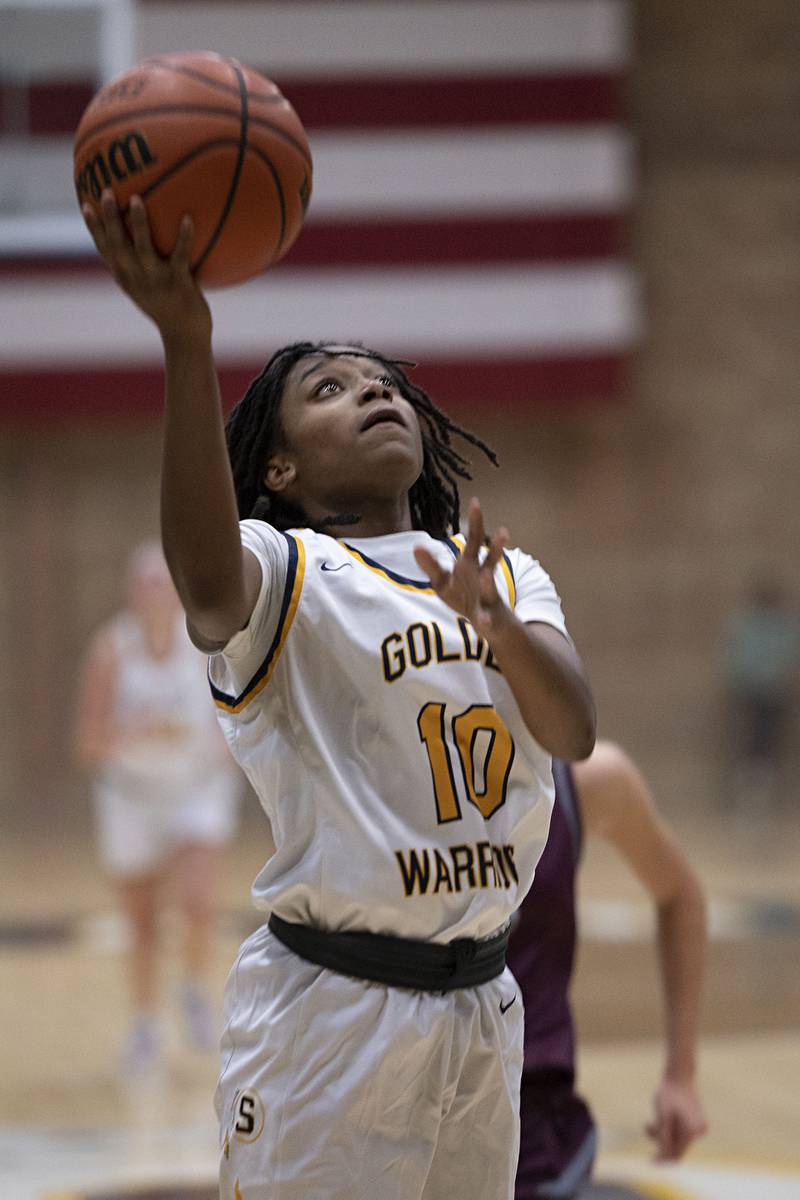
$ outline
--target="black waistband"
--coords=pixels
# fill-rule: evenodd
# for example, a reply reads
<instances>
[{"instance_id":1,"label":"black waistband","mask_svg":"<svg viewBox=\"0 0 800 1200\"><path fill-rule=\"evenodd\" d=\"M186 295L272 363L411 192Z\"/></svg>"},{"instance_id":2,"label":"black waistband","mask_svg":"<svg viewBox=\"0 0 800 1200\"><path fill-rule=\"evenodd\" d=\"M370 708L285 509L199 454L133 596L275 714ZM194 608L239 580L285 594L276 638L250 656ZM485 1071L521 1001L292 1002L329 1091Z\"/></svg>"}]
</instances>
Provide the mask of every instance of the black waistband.
<instances>
[{"instance_id":1,"label":"black waistband","mask_svg":"<svg viewBox=\"0 0 800 1200\"><path fill-rule=\"evenodd\" d=\"M392 986L435 992L443 992L476 986L494 979L503 972L509 933L508 928L486 940L458 939L446 944L361 932L331 932L304 925L287 922L273 913L268 920L269 928L284 945L306 960L346 975Z\"/></svg>"}]
</instances>

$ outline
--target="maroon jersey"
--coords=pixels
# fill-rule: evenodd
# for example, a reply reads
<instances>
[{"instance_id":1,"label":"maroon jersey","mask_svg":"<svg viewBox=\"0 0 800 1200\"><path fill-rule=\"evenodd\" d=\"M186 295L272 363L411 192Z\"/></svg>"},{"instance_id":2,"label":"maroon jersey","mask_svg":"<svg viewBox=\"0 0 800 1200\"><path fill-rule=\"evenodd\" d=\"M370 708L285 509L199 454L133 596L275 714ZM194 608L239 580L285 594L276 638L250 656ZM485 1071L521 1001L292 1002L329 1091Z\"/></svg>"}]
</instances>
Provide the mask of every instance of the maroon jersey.
<instances>
[{"instance_id":1,"label":"maroon jersey","mask_svg":"<svg viewBox=\"0 0 800 1200\"><path fill-rule=\"evenodd\" d=\"M521 1097L521 1140L516 1199L526 1200L550 1194L570 1196L573 1177L576 1188L588 1175L594 1155L595 1135L591 1115L583 1100L575 1093L575 1041L569 994L576 945L575 878L581 850L582 824L572 773L567 763L552 760L556 795L547 843L536 870L533 884L519 910L510 940L507 959L520 987L525 1008L524 1064ZM552 1194L538 1188L557 1180L567 1188Z\"/></svg>"}]
</instances>

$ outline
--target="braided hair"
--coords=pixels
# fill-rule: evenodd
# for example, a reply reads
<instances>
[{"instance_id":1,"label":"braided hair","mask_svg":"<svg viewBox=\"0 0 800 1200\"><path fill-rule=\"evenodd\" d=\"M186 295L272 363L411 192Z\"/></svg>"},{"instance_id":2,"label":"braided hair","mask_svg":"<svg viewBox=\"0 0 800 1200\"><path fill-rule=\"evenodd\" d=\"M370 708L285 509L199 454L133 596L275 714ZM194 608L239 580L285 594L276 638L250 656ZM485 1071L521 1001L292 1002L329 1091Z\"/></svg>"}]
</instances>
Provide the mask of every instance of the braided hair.
<instances>
[{"instance_id":1,"label":"braided hair","mask_svg":"<svg viewBox=\"0 0 800 1200\"><path fill-rule=\"evenodd\" d=\"M440 538L460 526L458 479L470 479L469 462L451 443L454 434L481 450L496 467L498 463L494 452L474 435L453 423L407 375L402 367L416 365L405 360L392 360L355 342L346 349L330 349L331 343L298 342L277 350L229 414L226 423L226 437L240 519L259 517L279 530L312 525L303 510L280 494L269 490L264 481L265 465L271 453L285 443L280 406L286 380L295 364L311 354L345 355L372 358L386 367L397 382L399 393L413 405L420 423L423 451L423 470L409 491L412 526ZM359 514L335 514L313 524L318 529L331 525L352 524L360 519Z\"/></svg>"}]
</instances>

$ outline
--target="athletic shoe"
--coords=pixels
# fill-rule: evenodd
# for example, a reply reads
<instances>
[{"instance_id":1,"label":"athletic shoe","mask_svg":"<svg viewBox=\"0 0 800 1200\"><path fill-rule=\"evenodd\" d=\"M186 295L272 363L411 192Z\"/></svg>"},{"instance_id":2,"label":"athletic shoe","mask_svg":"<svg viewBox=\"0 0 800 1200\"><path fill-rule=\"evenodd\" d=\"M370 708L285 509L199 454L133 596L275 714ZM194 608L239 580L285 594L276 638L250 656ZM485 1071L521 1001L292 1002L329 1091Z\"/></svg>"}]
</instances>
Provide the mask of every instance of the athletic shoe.
<instances>
[{"instance_id":1,"label":"athletic shoe","mask_svg":"<svg viewBox=\"0 0 800 1200\"><path fill-rule=\"evenodd\" d=\"M213 1012L205 991L195 981L185 981L181 988L180 1001L185 1033L188 1042L193 1049L203 1052L212 1052L217 1050L219 1042L219 1034Z\"/></svg>"},{"instance_id":2,"label":"athletic shoe","mask_svg":"<svg viewBox=\"0 0 800 1200\"><path fill-rule=\"evenodd\" d=\"M139 1017L134 1022L130 1030L120 1061L120 1070L124 1083L134 1085L146 1081L156 1074L161 1064L162 1052L162 1040L158 1023L154 1017Z\"/></svg>"}]
</instances>

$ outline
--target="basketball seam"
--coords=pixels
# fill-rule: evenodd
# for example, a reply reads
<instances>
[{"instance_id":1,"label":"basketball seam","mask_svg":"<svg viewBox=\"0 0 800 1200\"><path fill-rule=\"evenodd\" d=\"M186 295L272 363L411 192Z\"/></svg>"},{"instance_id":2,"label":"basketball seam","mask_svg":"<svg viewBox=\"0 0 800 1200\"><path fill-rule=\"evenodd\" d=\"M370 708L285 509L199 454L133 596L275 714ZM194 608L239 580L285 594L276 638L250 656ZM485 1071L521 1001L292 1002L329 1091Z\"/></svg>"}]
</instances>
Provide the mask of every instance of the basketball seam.
<instances>
[{"instance_id":1,"label":"basketball seam","mask_svg":"<svg viewBox=\"0 0 800 1200\"><path fill-rule=\"evenodd\" d=\"M169 62L165 58L155 57L147 61L178 74L205 84L212 88L234 97L238 97L238 90L235 86L207 76L198 71L188 67L177 66ZM255 95L248 90L251 103L255 100L271 104L278 103L286 99L276 87L276 93L267 95ZM231 64L232 60L223 59L221 60Z\"/></svg>"},{"instance_id":2,"label":"basketball seam","mask_svg":"<svg viewBox=\"0 0 800 1200\"><path fill-rule=\"evenodd\" d=\"M227 117L238 123L240 114L228 108L221 108L210 105L193 104L187 105L164 104L135 109L108 117L92 125L76 142L74 148L75 156L79 154L85 142L109 126L117 125L124 121L134 120L144 117L169 115L174 113L184 115L193 113L209 116Z\"/></svg>"},{"instance_id":3,"label":"basketball seam","mask_svg":"<svg viewBox=\"0 0 800 1200\"><path fill-rule=\"evenodd\" d=\"M144 201L149 195L173 175L179 172L189 163L208 151L226 146L234 146L238 144L238 140L231 138L218 138L194 148L178 161L174 163L146 188L139 193ZM245 153L251 153L261 159L270 172L277 191L280 211L280 229L276 246L269 262L278 261L286 234L286 211L285 198L280 176L270 158L261 148L248 143ZM122 211L124 215L128 210L127 205Z\"/></svg>"},{"instance_id":4,"label":"basketball seam","mask_svg":"<svg viewBox=\"0 0 800 1200\"><path fill-rule=\"evenodd\" d=\"M227 117L233 120L240 120L240 115L228 109L199 105L164 105L154 107L142 108L116 115L94 125L75 143L74 154L77 159L85 142L108 126L118 125L122 120L128 121L148 116L195 113L211 116ZM249 124L266 127L293 147L310 168L312 163L309 155L297 140L278 125L262 117L250 116Z\"/></svg>"},{"instance_id":5,"label":"basketball seam","mask_svg":"<svg viewBox=\"0 0 800 1200\"><path fill-rule=\"evenodd\" d=\"M202 154L210 150L226 146L238 146L239 138L218 138L205 142L189 151L183 158L173 163L163 171L161 175L139 193L142 199L145 199L166 180Z\"/></svg>"},{"instance_id":6,"label":"basketball seam","mask_svg":"<svg viewBox=\"0 0 800 1200\"><path fill-rule=\"evenodd\" d=\"M280 256L285 235L286 213L284 192L280 176L268 155L258 147L248 144L248 150L263 160L272 175L277 192L280 209L280 227L278 239L274 254L270 261L275 262Z\"/></svg>"},{"instance_id":7,"label":"basketball seam","mask_svg":"<svg viewBox=\"0 0 800 1200\"><path fill-rule=\"evenodd\" d=\"M228 60L237 77L240 90L240 130L237 157L227 198L216 226L204 250L192 266L192 271L199 271L213 249L223 229L234 200L242 170L247 143L248 123L248 95L243 72L239 64L232 60Z\"/></svg>"}]
</instances>

